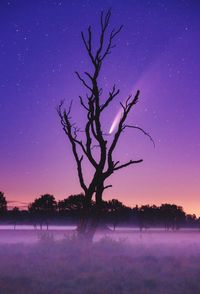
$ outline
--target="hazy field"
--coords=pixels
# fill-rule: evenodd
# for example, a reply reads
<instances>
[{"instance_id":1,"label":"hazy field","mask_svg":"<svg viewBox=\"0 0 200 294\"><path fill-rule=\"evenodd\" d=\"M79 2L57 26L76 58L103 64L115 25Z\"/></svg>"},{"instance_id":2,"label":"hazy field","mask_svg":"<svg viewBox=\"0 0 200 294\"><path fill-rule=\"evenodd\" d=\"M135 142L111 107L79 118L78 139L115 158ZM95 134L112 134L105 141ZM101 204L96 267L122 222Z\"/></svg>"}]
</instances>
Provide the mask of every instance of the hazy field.
<instances>
[{"instance_id":1,"label":"hazy field","mask_svg":"<svg viewBox=\"0 0 200 294\"><path fill-rule=\"evenodd\" d=\"M72 231L61 227L59 231L57 227L51 228L48 234L33 230L28 227L21 227L14 231L6 227L1 227L0 232L0 293L71 293L177 293L200 293L200 232L193 230L184 230L176 232L167 232L159 230L153 230L140 233L139 231L125 229L107 233L98 233L95 238L95 242L91 245L79 243L71 238Z\"/></svg>"}]
</instances>

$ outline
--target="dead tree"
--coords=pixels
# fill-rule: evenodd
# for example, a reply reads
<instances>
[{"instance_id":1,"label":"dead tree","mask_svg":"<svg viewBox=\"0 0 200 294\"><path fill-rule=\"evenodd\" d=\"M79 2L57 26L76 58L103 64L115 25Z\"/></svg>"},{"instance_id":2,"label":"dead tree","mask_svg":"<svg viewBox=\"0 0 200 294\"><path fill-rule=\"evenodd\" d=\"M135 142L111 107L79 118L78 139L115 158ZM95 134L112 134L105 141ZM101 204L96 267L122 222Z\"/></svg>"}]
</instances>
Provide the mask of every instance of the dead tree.
<instances>
[{"instance_id":1,"label":"dead tree","mask_svg":"<svg viewBox=\"0 0 200 294\"><path fill-rule=\"evenodd\" d=\"M140 130L151 139L153 138L140 127L126 124L126 120L131 110L137 104L140 92L138 90L134 96L130 95L124 104L120 102L122 109L122 114L117 129L112 137L112 141L108 144L107 137L109 135L104 133L101 122L102 114L110 105L120 92L114 84L106 99L102 100L102 89L99 85L99 74L103 63L115 46L114 40L121 30L122 26L109 32L109 26L111 13L110 9L107 13L102 12L100 18L100 29L99 44L97 48L93 48L93 35L91 26L88 27L87 36L82 32L81 34L84 46L91 62L93 67L93 73L85 72L85 79L77 72L75 73L87 91L86 98L79 96L80 104L86 113L87 120L83 130L79 133L80 129L71 121L71 103L68 110L63 109L63 102L60 103L57 110L65 133L71 145L74 158L76 162L79 180L81 186L84 192L85 198L84 212L77 230L79 234L92 238L99 223L102 205L102 197L104 190L113 186L105 184L106 180L115 172L131 165L142 163L142 159L133 160L123 163L114 160L113 155L121 135L126 128L132 128ZM94 171L90 183L86 184L83 171L83 161L85 157L93 167ZM96 151L99 154L98 159L95 155ZM94 146L98 146L94 152ZM93 197L95 205L92 205Z\"/></svg>"}]
</instances>

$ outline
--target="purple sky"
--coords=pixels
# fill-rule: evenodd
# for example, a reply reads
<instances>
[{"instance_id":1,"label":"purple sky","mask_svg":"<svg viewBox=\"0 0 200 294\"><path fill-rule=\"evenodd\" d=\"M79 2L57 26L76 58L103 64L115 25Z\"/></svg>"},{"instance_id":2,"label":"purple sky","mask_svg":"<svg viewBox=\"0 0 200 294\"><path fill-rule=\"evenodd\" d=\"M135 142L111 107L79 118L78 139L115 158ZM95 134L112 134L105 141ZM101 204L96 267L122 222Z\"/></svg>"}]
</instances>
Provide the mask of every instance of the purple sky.
<instances>
[{"instance_id":1,"label":"purple sky","mask_svg":"<svg viewBox=\"0 0 200 294\"><path fill-rule=\"evenodd\" d=\"M81 123L84 119L83 111L78 104L78 97L84 90L74 74L75 69L82 72L91 67L81 41L80 32L91 23L96 33L99 29L99 11L112 7L112 26L125 25L117 40L117 46L107 60L102 70L101 81L105 95L114 83L121 89L121 93L115 104L108 110L104 120L107 133L120 107L119 102L124 101L128 94L140 88L141 92L140 101L129 117L129 122L140 125L152 134L156 144L155 150L148 138L132 130L128 130L121 140L115 157L124 160L143 158L144 163L126 169L113 176L109 183L113 183L113 188L105 192L105 199L116 198L131 206L145 204L175 203L183 206L186 212L200 214L200 101L199 97L200 87L200 1L121 1L27 1L1 0L0 5L0 138L0 188L9 200L29 202L43 193L51 193L61 200L69 195L81 192L71 151L63 132L55 109L61 99L65 99L66 106L73 99L73 119ZM87 165L86 177L90 177L90 169Z\"/></svg>"}]
</instances>

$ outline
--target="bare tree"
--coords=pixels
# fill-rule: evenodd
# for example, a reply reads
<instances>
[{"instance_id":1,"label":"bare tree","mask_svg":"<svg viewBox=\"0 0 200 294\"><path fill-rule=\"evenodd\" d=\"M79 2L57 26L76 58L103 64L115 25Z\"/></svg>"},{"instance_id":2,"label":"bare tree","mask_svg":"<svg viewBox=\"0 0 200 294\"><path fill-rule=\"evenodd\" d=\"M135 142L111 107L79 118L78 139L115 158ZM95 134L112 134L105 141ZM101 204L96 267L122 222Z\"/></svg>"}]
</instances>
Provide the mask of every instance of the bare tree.
<instances>
[{"instance_id":1,"label":"bare tree","mask_svg":"<svg viewBox=\"0 0 200 294\"><path fill-rule=\"evenodd\" d=\"M104 190L113 186L105 184L106 180L115 172L129 166L142 162L142 159L133 160L123 163L114 160L113 155L121 135L126 128L132 128L140 130L152 140L149 134L140 127L126 124L126 120L131 110L137 104L140 93L138 89L135 96L129 95L124 104L120 102L122 109L122 114L116 131L112 137L111 143L107 142L108 134L104 133L102 126L102 114L119 94L120 90L113 86L106 99L102 100L102 89L99 85L99 75L103 63L115 46L114 41L117 35L121 32L122 26L109 32L109 27L111 12L110 9L107 13L101 12L100 21L100 28L99 45L95 49L93 45L93 35L91 26L88 27L87 34L81 33L82 39L87 53L92 64L93 69L92 73L85 72L85 79L77 72L75 73L87 91L86 98L79 96L80 104L86 112L87 120L83 130L80 134L80 130L71 120L71 112L72 102L67 110L63 109L63 100L60 104L57 109L64 131L70 142L77 167L78 175L80 184L84 192L85 198L85 206L84 215L78 227L79 234L92 238L95 231L99 223L102 204L102 197ZM85 183L83 169L83 160L85 157L94 169L94 173L89 184ZM93 197L96 205L91 205Z\"/></svg>"}]
</instances>

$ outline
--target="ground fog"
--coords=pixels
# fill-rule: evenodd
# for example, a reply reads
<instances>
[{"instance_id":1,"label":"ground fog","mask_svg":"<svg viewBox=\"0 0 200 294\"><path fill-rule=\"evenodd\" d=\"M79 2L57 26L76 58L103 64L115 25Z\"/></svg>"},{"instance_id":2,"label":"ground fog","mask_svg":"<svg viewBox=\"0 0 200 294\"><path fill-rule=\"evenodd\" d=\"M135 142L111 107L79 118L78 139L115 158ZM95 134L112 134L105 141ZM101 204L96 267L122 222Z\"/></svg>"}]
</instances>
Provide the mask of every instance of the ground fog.
<instances>
[{"instance_id":1,"label":"ground fog","mask_svg":"<svg viewBox=\"0 0 200 294\"><path fill-rule=\"evenodd\" d=\"M85 293L89 294L100 293L185 293L200 293L200 233L197 231L167 232L163 231L148 231L144 232L123 230L109 233L102 232L97 234L93 244L78 241L73 238L72 231L62 233L55 230L47 232L40 232L21 230L15 230L11 235L11 231L5 230L0 230L0 293L15 293L19 294L28 293Z\"/></svg>"}]
</instances>

